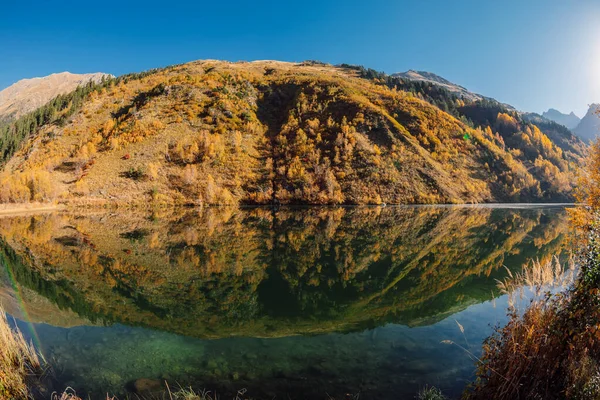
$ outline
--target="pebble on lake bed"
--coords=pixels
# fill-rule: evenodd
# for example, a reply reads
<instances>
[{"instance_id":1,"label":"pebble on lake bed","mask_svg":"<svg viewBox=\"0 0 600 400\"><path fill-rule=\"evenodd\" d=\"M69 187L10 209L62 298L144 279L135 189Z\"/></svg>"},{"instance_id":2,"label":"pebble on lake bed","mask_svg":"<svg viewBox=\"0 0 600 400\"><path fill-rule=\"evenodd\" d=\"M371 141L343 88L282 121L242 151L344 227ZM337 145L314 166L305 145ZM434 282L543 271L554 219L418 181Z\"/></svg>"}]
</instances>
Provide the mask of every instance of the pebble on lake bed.
<instances>
[{"instance_id":1,"label":"pebble on lake bed","mask_svg":"<svg viewBox=\"0 0 600 400\"><path fill-rule=\"evenodd\" d=\"M153 379L141 378L133 382L133 388L135 393L141 395L147 395L152 394L159 393L163 391L163 386L161 381Z\"/></svg>"}]
</instances>

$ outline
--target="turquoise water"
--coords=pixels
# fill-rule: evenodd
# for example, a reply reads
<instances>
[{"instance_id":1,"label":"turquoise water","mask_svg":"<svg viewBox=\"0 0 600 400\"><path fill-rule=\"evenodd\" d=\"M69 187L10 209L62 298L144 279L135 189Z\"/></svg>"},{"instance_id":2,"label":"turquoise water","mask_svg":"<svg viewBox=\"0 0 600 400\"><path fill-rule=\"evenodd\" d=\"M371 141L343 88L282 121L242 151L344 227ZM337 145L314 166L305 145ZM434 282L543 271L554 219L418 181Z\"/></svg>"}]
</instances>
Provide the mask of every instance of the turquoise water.
<instances>
[{"instance_id":1,"label":"turquoise water","mask_svg":"<svg viewBox=\"0 0 600 400\"><path fill-rule=\"evenodd\" d=\"M473 377L474 363L466 351L442 341L454 341L476 355L495 325L505 323L507 299L498 292L495 281L508 274L503 266L515 271L531 258L543 259L569 251L570 235L565 209L557 206L523 206L519 207L431 207L240 209L211 209L200 212L51 214L0 218L2 302L54 366L59 383L99 400L108 392L122 396L132 389L132 382L141 378L165 380L173 387L190 385L218 392L222 398L231 398L242 388L253 398L345 398L359 393L361 398L412 398L424 385L434 385L456 398Z\"/></svg>"}]
</instances>

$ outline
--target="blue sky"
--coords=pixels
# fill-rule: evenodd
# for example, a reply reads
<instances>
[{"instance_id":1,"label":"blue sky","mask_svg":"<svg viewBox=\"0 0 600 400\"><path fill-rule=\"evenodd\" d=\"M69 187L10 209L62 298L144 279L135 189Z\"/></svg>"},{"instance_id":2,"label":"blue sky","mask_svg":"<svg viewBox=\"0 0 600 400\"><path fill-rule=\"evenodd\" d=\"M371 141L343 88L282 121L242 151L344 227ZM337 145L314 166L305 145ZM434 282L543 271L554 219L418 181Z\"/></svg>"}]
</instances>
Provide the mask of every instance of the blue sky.
<instances>
[{"instance_id":1,"label":"blue sky","mask_svg":"<svg viewBox=\"0 0 600 400\"><path fill-rule=\"evenodd\" d=\"M523 110L540 112L552 106L566 112L573 110L581 116L591 102L600 102L600 0L534 0L475 1L445 0L395 1L391 0L299 1L153 1L37 1L22 0L3 3L0 18L0 89L22 78L47 75L54 72L107 72L115 75L199 59L251 60L270 59L293 61L316 59L336 64L344 62L363 65L390 73L412 69L431 71L472 90L511 104Z\"/></svg>"}]
</instances>

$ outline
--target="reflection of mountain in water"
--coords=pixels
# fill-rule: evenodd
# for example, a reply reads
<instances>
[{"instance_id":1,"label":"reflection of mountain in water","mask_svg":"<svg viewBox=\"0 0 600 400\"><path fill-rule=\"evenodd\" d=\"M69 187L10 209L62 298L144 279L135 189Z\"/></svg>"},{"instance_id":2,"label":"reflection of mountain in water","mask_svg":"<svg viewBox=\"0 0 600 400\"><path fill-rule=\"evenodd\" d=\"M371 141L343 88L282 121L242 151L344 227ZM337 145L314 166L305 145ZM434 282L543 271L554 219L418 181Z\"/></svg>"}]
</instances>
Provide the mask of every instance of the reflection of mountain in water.
<instances>
[{"instance_id":1,"label":"reflection of mountain in water","mask_svg":"<svg viewBox=\"0 0 600 400\"><path fill-rule=\"evenodd\" d=\"M446 207L401 207L395 208L306 208L274 211L266 209L210 209L199 212L183 211L166 215L118 214L58 214L0 218L1 254L9 274L21 285L34 290L63 308L70 309L92 321L101 320L149 327L197 337L221 337L233 335L273 336L355 330L390 322L412 325L431 323L471 304L491 298L495 285L494 278L503 276L503 264L517 269L529 257L547 257L562 251L567 241L566 215L562 208L505 209Z\"/></svg>"}]
</instances>

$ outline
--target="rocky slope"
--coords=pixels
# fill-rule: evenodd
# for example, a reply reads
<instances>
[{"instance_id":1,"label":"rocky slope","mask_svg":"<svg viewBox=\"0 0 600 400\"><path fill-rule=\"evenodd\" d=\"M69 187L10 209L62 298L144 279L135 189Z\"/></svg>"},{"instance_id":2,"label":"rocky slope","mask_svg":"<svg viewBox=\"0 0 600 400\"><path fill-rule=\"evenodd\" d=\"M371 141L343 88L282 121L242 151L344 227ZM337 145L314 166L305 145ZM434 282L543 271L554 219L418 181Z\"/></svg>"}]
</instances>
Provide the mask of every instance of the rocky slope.
<instances>
[{"instance_id":1,"label":"rocky slope","mask_svg":"<svg viewBox=\"0 0 600 400\"><path fill-rule=\"evenodd\" d=\"M105 74L101 73L83 74L74 74L67 72L63 72L39 78L23 79L0 92L0 121L13 119L21 116L36 109L45 104L51 99L60 94L64 94L70 92L80 85L82 85L90 81L99 82Z\"/></svg>"},{"instance_id":2,"label":"rocky slope","mask_svg":"<svg viewBox=\"0 0 600 400\"><path fill-rule=\"evenodd\" d=\"M461 86L451 82L442 77L427 71L420 71L410 70L405 72L392 74L393 77L416 81L419 81L431 83L438 85L470 101L482 100L485 97L474 93Z\"/></svg>"},{"instance_id":3,"label":"rocky slope","mask_svg":"<svg viewBox=\"0 0 600 400\"><path fill-rule=\"evenodd\" d=\"M423 95L384 84L384 80L365 79L356 69L313 63L298 64L269 61L242 63L199 61L142 74L126 76L87 88L36 111L35 115L6 131L0 144L6 162L0 177L0 202L59 201L75 204L300 204L455 203L521 201L569 201L575 171L583 155L581 144L571 133L545 133L536 125L522 119L519 113L487 99L470 101L445 93L447 113L427 101Z\"/></svg>"}]
</instances>

